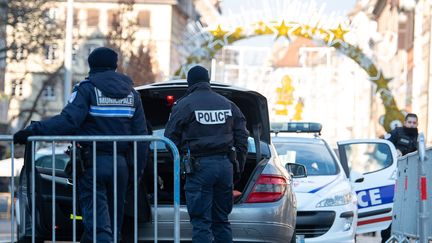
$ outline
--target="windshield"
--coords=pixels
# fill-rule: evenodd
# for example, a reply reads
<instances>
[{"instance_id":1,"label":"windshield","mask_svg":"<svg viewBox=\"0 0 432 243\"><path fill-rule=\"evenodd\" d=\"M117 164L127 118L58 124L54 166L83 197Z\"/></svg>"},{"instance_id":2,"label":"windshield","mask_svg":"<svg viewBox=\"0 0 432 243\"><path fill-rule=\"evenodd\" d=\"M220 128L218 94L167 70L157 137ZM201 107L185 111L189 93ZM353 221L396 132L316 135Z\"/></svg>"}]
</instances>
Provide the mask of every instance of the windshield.
<instances>
[{"instance_id":1,"label":"windshield","mask_svg":"<svg viewBox=\"0 0 432 243\"><path fill-rule=\"evenodd\" d=\"M287 143L275 142L274 144L278 154L281 159L283 163L297 163L301 164L305 166L307 170L307 175L334 175L338 173L338 168L335 159L333 158L325 144Z\"/></svg>"},{"instance_id":2,"label":"windshield","mask_svg":"<svg viewBox=\"0 0 432 243\"><path fill-rule=\"evenodd\" d=\"M270 150L269 146L265 143L261 141L261 150L262 156L267 158L270 157ZM248 140L248 153L251 154L251 153L254 154L256 153L256 149L254 139L251 137L249 137ZM153 135L156 136L163 137L164 135L164 129L153 130ZM166 150L166 147L164 143L162 142L157 142L157 146L156 144L158 150ZM152 142L150 145L150 149L153 149L154 146Z\"/></svg>"}]
</instances>

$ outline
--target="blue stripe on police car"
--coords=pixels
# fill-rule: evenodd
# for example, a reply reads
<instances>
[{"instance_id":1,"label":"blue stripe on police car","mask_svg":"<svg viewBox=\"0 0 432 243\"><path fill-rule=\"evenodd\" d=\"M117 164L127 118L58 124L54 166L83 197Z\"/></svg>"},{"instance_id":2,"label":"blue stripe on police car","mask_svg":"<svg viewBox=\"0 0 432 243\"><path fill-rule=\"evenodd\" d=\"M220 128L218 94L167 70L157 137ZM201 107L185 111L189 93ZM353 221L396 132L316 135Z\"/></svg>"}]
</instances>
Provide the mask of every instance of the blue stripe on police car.
<instances>
[{"instance_id":1,"label":"blue stripe on police car","mask_svg":"<svg viewBox=\"0 0 432 243\"><path fill-rule=\"evenodd\" d=\"M358 209L365 208L380 205L391 203L393 203L394 191L395 185L388 185L381 187L371 188L364 190L357 191L358 203Z\"/></svg>"}]
</instances>

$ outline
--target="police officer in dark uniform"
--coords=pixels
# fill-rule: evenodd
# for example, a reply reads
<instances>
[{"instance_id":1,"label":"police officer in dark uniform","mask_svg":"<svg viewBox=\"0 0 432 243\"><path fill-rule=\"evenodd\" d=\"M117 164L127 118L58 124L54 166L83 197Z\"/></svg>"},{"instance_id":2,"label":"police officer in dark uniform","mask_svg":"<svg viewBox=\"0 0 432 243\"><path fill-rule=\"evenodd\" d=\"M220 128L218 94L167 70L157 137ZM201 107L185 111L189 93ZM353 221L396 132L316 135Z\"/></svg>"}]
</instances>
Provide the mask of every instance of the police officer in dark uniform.
<instances>
[{"instance_id":1,"label":"police officer in dark uniform","mask_svg":"<svg viewBox=\"0 0 432 243\"><path fill-rule=\"evenodd\" d=\"M247 141L249 134L246 128L246 121L244 115L234 103L213 91L210 86L208 70L200 66L195 66L189 70L187 77L188 89L184 97L179 100L172 110L170 118L166 126L165 136L170 139L176 144L183 156L182 163L191 164L191 172L186 168L186 173L185 191L187 207L193 229L192 239L194 243L232 243L232 235L231 228L228 218L233 206L233 165L228 156L230 149L235 148L240 164L244 164L244 159L247 152Z\"/></svg>"},{"instance_id":2,"label":"police officer in dark uniform","mask_svg":"<svg viewBox=\"0 0 432 243\"><path fill-rule=\"evenodd\" d=\"M25 129L18 132L13 136L16 143L24 144L29 136L36 135L147 135L146 121L140 96L133 88L133 81L127 76L116 72L117 64L117 52L103 46L92 51L88 58L90 70L88 78L75 86L67 104L60 114L44 121L34 122ZM123 215L125 194L128 181L128 166L133 166L125 160L132 147L129 142L117 142L117 198L113 198L113 142L101 142L96 145L97 152L96 165L96 199L97 217L96 222L97 242L113 242L114 228L114 200L117 200L117 229L121 229ZM91 158L84 158L85 171L79 176L77 185L84 226L84 232L80 242L92 242L93 238L93 166ZM147 150L147 143L138 143L138 151L145 151L139 154L139 161L145 161ZM91 151L92 142L79 142L84 151ZM138 163L138 172L142 169L142 163Z\"/></svg>"},{"instance_id":3,"label":"police officer in dark uniform","mask_svg":"<svg viewBox=\"0 0 432 243\"><path fill-rule=\"evenodd\" d=\"M417 115L413 113L410 113L406 115L403 127L398 127L391 131L390 137L387 139L392 142L395 146L398 151L398 155L404 155L412 152L417 151L417 146L418 128L417 130L418 123L418 119Z\"/></svg>"},{"instance_id":4,"label":"police officer in dark uniform","mask_svg":"<svg viewBox=\"0 0 432 243\"><path fill-rule=\"evenodd\" d=\"M418 118L416 114L412 113L408 113L405 117L403 127L397 127L391 131L390 136L386 138L392 142L397 150L399 157L404 155L412 152L417 151L418 145L417 139L418 137ZM391 225L386 229L381 231L382 243L386 242L391 236Z\"/></svg>"}]
</instances>

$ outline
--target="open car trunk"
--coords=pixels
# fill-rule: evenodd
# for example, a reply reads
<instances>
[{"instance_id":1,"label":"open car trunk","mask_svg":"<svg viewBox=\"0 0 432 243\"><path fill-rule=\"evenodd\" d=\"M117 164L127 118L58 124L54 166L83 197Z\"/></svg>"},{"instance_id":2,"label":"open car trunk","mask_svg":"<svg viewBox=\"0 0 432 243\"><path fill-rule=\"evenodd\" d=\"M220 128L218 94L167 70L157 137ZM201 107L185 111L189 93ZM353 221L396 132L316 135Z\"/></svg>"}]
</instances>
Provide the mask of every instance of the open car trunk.
<instances>
[{"instance_id":1,"label":"open car trunk","mask_svg":"<svg viewBox=\"0 0 432 243\"><path fill-rule=\"evenodd\" d=\"M247 121L247 128L250 134L248 141L248 154L241 180L235 184L235 190L242 192L242 196L238 197L236 201L240 201L244 200L244 193L251 190L249 181L253 181L255 175L259 175L270 156L269 144L270 140L269 123L267 105L267 101L265 97L256 92L233 87L223 84L212 83L212 89L216 92L224 96L232 101L238 106L245 116ZM151 125L156 136L163 136L164 129L169 117L173 103L184 95L187 89L187 83L184 81L176 81L172 82L160 83L140 87L136 89L140 92L147 120ZM173 201L173 162L170 153L161 142L157 144L158 156L158 201L162 204L171 204ZM151 158L148 163L145 172L146 189L150 196L154 195L153 182L153 152L154 146L151 144ZM185 205L184 191L183 186L185 181L181 179L181 203Z\"/></svg>"}]
</instances>

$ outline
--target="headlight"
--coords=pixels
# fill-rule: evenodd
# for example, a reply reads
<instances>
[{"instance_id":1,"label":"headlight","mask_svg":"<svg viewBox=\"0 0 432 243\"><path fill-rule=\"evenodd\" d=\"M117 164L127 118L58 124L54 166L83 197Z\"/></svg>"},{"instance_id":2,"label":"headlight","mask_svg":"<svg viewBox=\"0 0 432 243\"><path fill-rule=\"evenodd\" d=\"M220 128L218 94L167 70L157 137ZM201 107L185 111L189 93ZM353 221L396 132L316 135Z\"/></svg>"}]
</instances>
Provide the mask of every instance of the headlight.
<instances>
[{"instance_id":1,"label":"headlight","mask_svg":"<svg viewBox=\"0 0 432 243\"><path fill-rule=\"evenodd\" d=\"M328 207L344 205L351 203L352 197L352 195L350 191L349 193L343 194L338 194L332 197L331 197L324 199L317 204L316 207Z\"/></svg>"}]
</instances>

